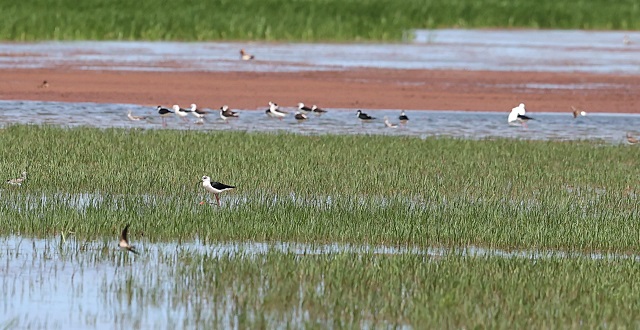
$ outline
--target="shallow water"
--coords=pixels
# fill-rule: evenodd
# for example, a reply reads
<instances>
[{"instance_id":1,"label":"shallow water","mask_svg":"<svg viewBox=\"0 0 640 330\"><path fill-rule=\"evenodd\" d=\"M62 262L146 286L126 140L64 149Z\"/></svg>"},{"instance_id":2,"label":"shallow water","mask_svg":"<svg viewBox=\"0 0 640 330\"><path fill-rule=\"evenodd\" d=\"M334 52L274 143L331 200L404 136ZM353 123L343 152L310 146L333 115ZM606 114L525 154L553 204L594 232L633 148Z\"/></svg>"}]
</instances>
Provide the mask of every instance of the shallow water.
<instances>
[{"instance_id":1,"label":"shallow water","mask_svg":"<svg viewBox=\"0 0 640 330\"><path fill-rule=\"evenodd\" d=\"M411 33L414 37L404 43L386 44L258 43L192 42L51 42L29 43L0 43L0 68L46 68L59 67L89 70L178 71L247 71L280 72L339 70L358 68L429 69L448 69L510 71L584 72L636 74L640 72L640 32L628 31L530 30L416 30ZM257 60L249 62L239 61L239 51L242 47L255 55ZM625 35L631 40L630 44L622 43Z\"/></svg>"},{"instance_id":2,"label":"shallow water","mask_svg":"<svg viewBox=\"0 0 640 330\"><path fill-rule=\"evenodd\" d=\"M184 298L190 292L182 292L185 288L170 282L178 275L174 269L180 267L181 259L203 254L214 258L252 258L275 252L296 254L301 258L312 255L341 253L398 255L405 254L424 255L426 261L436 262L442 257L453 255L476 257L494 256L498 257L535 259L552 258L631 259L640 262L640 255L588 254L553 251L506 251L470 246L450 249L434 247L430 248L359 245L333 243L327 244L308 244L288 242L229 242L206 245L196 241L182 244L137 242L141 254L136 256L117 250L116 241L92 242L82 242L67 238L38 239L12 236L0 238L2 263L0 267L0 288L3 293L0 299L0 310L3 316L0 326L12 328L101 328L108 329L128 327L143 328L167 328L199 325L192 317L196 311L202 319L215 318L217 324L233 327L238 318L231 306L216 302L201 310ZM307 320L304 312L295 308L289 311L277 311L286 314L285 318L299 322ZM131 291L131 287L150 286L142 292Z\"/></svg>"},{"instance_id":3,"label":"shallow water","mask_svg":"<svg viewBox=\"0 0 640 330\"><path fill-rule=\"evenodd\" d=\"M225 121L219 118L219 111L213 111L202 125L195 124L195 117L189 117L189 121L185 122L175 117L167 118L167 127L162 127L162 121L153 107L123 104L73 103L33 101L0 101L0 128L12 124L46 124L67 127L87 126L101 128L117 127L122 128L198 130L209 131L284 132L315 135L322 134L376 134L396 136L412 136L421 138L434 137L449 137L471 139L500 138L510 138L540 140L598 140L614 144L623 143L626 132L640 131L640 114L607 114L591 113L586 116L575 119L570 113L538 113L531 111L526 114L536 118L525 127L508 125L506 120L508 113L504 112L424 111L405 111L411 120L405 125L400 125L396 128L389 128L384 125L383 119L386 115L392 123L399 124L398 116L401 111L396 109L382 110L364 110L378 119L366 124L357 119L354 109L329 109L328 113L318 116L310 114L308 121L298 122L293 118L294 107L287 108L291 112L282 120L268 118L262 109L239 109L239 117ZM148 116L148 120L130 121L126 115L129 108L134 114Z\"/></svg>"}]
</instances>

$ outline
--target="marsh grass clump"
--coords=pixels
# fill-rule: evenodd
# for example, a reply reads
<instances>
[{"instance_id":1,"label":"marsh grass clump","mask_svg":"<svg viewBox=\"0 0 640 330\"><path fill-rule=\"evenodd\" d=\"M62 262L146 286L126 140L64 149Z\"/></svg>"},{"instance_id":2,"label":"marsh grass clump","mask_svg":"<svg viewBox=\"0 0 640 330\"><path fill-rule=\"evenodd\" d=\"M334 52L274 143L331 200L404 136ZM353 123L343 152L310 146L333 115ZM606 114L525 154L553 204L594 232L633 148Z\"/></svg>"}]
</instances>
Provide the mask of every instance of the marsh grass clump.
<instances>
[{"instance_id":1,"label":"marsh grass clump","mask_svg":"<svg viewBox=\"0 0 640 330\"><path fill-rule=\"evenodd\" d=\"M302 1L268 0L209 1L194 3L183 0L168 2L155 1L133 2L122 0L97 1L91 0L78 3L72 0L36 0L23 3L4 2L0 15L3 23L0 27L0 38L4 40L26 41L43 40L161 40L194 41L223 40L308 41L400 41L407 30L423 28L527 28L560 29L636 30L640 28L637 18L640 14L640 7L633 1L627 0L612 2L601 0L561 2L548 0L532 2L525 0L506 1L492 0L464 1L431 0L427 1L417 0L316 0Z\"/></svg>"}]
</instances>

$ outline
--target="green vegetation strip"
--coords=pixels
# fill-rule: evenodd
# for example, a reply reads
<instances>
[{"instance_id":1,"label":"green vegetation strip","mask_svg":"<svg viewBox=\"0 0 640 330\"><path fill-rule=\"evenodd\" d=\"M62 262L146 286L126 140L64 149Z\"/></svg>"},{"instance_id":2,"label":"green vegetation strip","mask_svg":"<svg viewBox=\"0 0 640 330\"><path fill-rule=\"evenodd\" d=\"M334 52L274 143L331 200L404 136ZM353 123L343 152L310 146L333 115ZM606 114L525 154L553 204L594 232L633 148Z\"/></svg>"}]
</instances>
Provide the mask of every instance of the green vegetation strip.
<instances>
[{"instance_id":1,"label":"green vegetation strip","mask_svg":"<svg viewBox=\"0 0 640 330\"><path fill-rule=\"evenodd\" d=\"M221 0L193 2L184 0L170 1L149 0L145 1L108 0L104 1L40 0L21 2L0 0L0 39L22 41L45 40L169 40L192 41L223 40L356 41L400 41L405 31L418 28L518 28L626 30L640 30L640 4L634 0L607 1L603 0L554 1L550 0L533 1L525 0L504 1L500 0L451 1L447 0L298 0Z\"/></svg>"},{"instance_id":2,"label":"green vegetation strip","mask_svg":"<svg viewBox=\"0 0 640 330\"><path fill-rule=\"evenodd\" d=\"M163 130L140 130L11 126L0 131L0 171L6 178L17 177L24 168L28 169L30 179L21 187L2 187L0 203L0 235L15 234L46 236L71 233L82 239L117 236L124 223L131 223L131 240L167 241L199 238L205 241L251 240L268 241L331 242L454 247L470 244L507 249L558 249L576 251L637 252L639 224L636 189L638 182L640 149L624 145L602 145L593 141L555 142L504 140L477 141L442 138L423 139L404 137L366 136L315 136L230 132L198 132ZM195 184L202 175L236 186L236 190L222 195L222 207L198 204L203 198L203 189Z\"/></svg>"}]
</instances>

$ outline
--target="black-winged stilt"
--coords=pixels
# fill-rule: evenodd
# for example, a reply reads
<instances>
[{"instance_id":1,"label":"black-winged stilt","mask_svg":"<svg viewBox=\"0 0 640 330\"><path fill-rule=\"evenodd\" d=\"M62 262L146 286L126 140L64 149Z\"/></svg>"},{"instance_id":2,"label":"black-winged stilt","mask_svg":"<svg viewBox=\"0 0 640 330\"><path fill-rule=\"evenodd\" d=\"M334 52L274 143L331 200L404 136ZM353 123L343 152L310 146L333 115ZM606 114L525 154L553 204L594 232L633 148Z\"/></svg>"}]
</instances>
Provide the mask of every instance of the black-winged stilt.
<instances>
[{"instance_id":1,"label":"black-winged stilt","mask_svg":"<svg viewBox=\"0 0 640 330\"><path fill-rule=\"evenodd\" d=\"M241 49L240 52L240 56L241 60L247 61L249 60L253 60L255 58L254 55L253 55L246 53L244 49Z\"/></svg>"},{"instance_id":2,"label":"black-winged stilt","mask_svg":"<svg viewBox=\"0 0 640 330\"><path fill-rule=\"evenodd\" d=\"M188 121L186 118L186 117L191 110L182 108L177 105L173 105L173 109L174 113L184 121Z\"/></svg>"},{"instance_id":3,"label":"black-winged stilt","mask_svg":"<svg viewBox=\"0 0 640 330\"><path fill-rule=\"evenodd\" d=\"M129 243L127 236L128 232L129 224L127 224L122 231L120 237L118 246L122 249L125 250L129 251L135 254L139 253L136 251L134 246Z\"/></svg>"},{"instance_id":4,"label":"black-winged stilt","mask_svg":"<svg viewBox=\"0 0 640 330\"><path fill-rule=\"evenodd\" d=\"M365 113L360 110L357 110L356 114L359 119L364 122L369 121L376 119L375 117L369 116L369 115Z\"/></svg>"},{"instance_id":5,"label":"black-winged stilt","mask_svg":"<svg viewBox=\"0 0 640 330\"><path fill-rule=\"evenodd\" d=\"M311 109L311 111L317 114L327 113L326 112L328 111L320 108L319 108L315 105L313 105Z\"/></svg>"},{"instance_id":6,"label":"black-winged stilt","mask_svg":"<svg viewBox=\"0 0 640 330\"><path fill-rule=\"evenodd\" d=\"M407 115L406 115L404 110L402 110L400 116L399 115L399 119L402 123L406 123L409 119Z\"/></svg>"},{"instance_id":7,"label":"black-winged stilt","mask_svg":"<svg viewBox=\"0 0 640 330\"><path fill-rule=\"evenodd\" d=\"M224 120L226 121L229 118L233 118L238 117L238 116L237 112L233 111L230 109L229 109L228 105L222 105L224 106L220 107L220 117Z\"/></svg>"},{"instance_id":8,"label":"black-winged stilt","mask_svg":"<svg viewBox=\"0 0 640 330\"><path fill-rule=\"evenodd\" d=\"M196 122L196 124L203 124L204 122L205 114L206 116L207 112L203 110L197 108L196 104L191 104L191 108L190 110L193 115L198 119Z\"/></svg>"},{"instance_id":9,"label":"black-winged stilt","mask_svg":"<svg viewBox=\"0 0 640 330\"><path fill-rule=\"evenodd\" d=\"M301 102L299 103L298 104L298 108L300 112L305 113L312 112L312 108L310 108L304 105L305 104Z\"/></svg>"},{"instance_id":10,"label":"black-winged stilt","mask_svg":"<svg viewBox=\"0 0 640 330\"><path fill-rule=\"evenodd\" d=\"M572 112L573 117L576 118L579 116L586 116L587 114L586 112L574 106L571 106Z\"/></svg>"},{"instance_id":11,"label":"black-winged stilt","mask_svg":"<svg viewBox=\"0 0 640 330\"><path fill-rule=\"evenodd\" d=\"M131 108L130 110L129 108L127 116L129 120L134 121L138 121L146 119L146 117L144 116L140 116L134 115L133 116Z\"/></svg>"},{"instance_id":12,"label":"black-winged stilt","mask_svg":"<svg viewBox=\"0 0 640 330\"><path fill-rule=\"evenodd\" d=\"M512 124L515 123L522 123L526 128L526 122L530 120L533 120L533 118L525 115L526 113L525 106L522 102L518 107L512 108L512 109L508 117L508 123Z\"/></svg>"},{"instance_id":13,"label":"black-winged stilt","mask_svg":"<svg viewBox=\"0 0 640 330\"><path fill-rule=\"evenodd\" d=\"M286 112L282 111L279 110L279 106L275 103L270 101L269 104L269 109L268 109L264 112L269 116L273 118L283 119L286 115Z\"/></svg>"},{"instance_id":14,"label":"black-winged stilt","mask_svg":"<svg viewBox=\"0 0 640 330\"><path fill-rule=\"evenodd\" d=\"M164 128L165 127L167 126L166 121L166 117L171 116L173 113L174 112L170 110L159 105L157 107L158 114L161 116L163 124Z\"/></svg>"},{"instance_id":15,"label":"black-winged stilt","mask_svg":"<svg viewBox=\"0 0 640 330\"><path fill-rule=\"evenodd\" d=\"M294 118L299 121L303 121L307 119L308 118L305 114L300 112L299 110L297 113L296 111Z\"/></svg>"},{"instance_id":16,"label":"black-winged stilt","mask_svg":"<svg viewBox=\"0 0 640 330\"><path fill-rule=\"evenodd\" d=\"M219 207L221 205L220 202L219 194L225 191L230 190L235 188L235 186L232 186L228 185L218 182L211 182L211 178L207 176L203 176L201 180L202 184L202 185L206 191L213 193L216 198Z\"/></svg>"},{"instance_id":17,"label":"black-winged stilt","mask_svg":"<svg viewBox=\"0 0 640 330\"><path fill-rule=\"evenodd\" d=\"M24 171L21 173L21 177L12 179L6 181L7 184L14 186L21 186L23 182L25 182L27 178L27 173L28 172Z\"/></svg>"}]
</instances>

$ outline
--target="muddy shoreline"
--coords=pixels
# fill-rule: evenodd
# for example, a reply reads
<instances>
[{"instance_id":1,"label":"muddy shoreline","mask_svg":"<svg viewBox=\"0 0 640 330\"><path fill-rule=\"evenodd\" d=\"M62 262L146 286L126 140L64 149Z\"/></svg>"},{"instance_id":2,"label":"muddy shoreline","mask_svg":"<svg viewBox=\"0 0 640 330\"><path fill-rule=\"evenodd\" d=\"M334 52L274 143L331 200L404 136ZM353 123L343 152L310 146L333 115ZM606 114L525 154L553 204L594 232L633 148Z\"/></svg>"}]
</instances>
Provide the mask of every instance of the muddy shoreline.
<instances>
[{"instance_id":1,"label":"muddy shoreline","mask_svg":"<svg viewBox=\"0 0 640 330\"><path fill-rule=\"evenodd\" d=\"M178 104L186 106L195 102L199 107L217 108L224 104L241 109L263 109L270 100L285 106L295 106L299 101L330 108L491 111L507 112L518 103L524 102L530 112L569 112L572 105L593 113L640 113L640 76L582 73L516 72L441 70L362 69L339 71L301 72L156 72L85 70L56 68L52 69L0 69L0 98L7 100L22 100L140 104L149 106ZM39 87L43 80L48 80L48 88Z\"/></svg>"}]
</instances>

